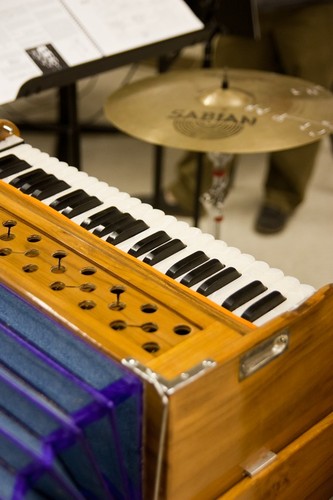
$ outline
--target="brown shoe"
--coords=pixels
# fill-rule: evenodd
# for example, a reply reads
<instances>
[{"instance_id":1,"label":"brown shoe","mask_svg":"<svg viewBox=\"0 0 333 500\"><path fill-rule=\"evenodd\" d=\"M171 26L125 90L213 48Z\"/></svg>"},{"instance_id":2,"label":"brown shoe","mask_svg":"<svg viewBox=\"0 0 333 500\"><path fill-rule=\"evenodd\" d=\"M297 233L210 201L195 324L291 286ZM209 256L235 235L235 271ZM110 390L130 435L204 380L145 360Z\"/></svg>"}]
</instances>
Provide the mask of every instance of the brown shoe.
<instances>
[{"instance_id":1,"label":"brown shoe","mask_svg":"<svg viewBox=\"0 0 333 500\"><path fill-rule=\"evenodd\" d=\"M289 218L290 213L286 212L275 206L264 204L261 208L257 217L255 224L255 229L258 233L265 234L272 234L277 233L283 230Z\"/></svg>"}]
</instances>

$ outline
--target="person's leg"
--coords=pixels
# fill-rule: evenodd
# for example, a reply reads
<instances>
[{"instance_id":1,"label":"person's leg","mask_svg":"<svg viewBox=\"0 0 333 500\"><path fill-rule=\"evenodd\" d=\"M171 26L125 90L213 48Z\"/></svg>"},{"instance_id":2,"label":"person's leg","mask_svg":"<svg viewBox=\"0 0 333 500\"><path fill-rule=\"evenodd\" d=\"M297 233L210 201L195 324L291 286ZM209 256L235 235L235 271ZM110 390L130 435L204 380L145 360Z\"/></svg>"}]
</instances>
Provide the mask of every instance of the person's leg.
<instances>
[{"instance_id":1,"label":"person's leg","mask_svg":"<svg viewBox=\"0 0 333 500\"><path fill-rule=\"evenodd\" d=\"M261 233L275 233L281 231L287 223L289 217L298 205L303 201L308 183L310 179L320 142L316 142L300 147L281 151L271 155L270 162L264 189L264 199L255 223L255 229Z\"/></svg>"},{"instance_id":2,"label":"person's leg","mask_svg":"<svg viewBox=\"0 0 333 500\"><path fill-rule=\"evenodd\" d=\"M281 65L285 73L319 84L330 89L333 81L333 46L330 41L330 34L333 24L333 5L314 5L309 7L295 10L286 15L276 16L272 32L275 45L279 54ZM303 201L309 181L311 177L320 143L316 142L297 148L275 152L271 154L264 195L264 202L256 222L256 229L260 232L277 232L283 228L289 216L298 205Z\"/></svg>"},{"instance_id":3,"label":"person's leg","mask_svg":"<svg viewBox=\"0 0 333 500\"><path fill-rule=\"evenodd\" d=\"M286 212L290 213L303 201L307 185L312 173L313 167L320 144L318 141L304 146L282 151L275 154L271 155L270 169L268 173L265 186L266 190L266 199L269 203L277 206Z\"/></svg>"},{"instance_id":4,"label":"person's leg","mask_svg":"<svg viewBox=\"0 0 333 500\"><path fill-rule=\"evenodd\" d=\"M171 205L174 209L177 205L180 209L179 212L186 215L194 213L194 195L196 191L197 154L193 152L187 152L177 165L177 177L168 188L164 195L166 204ZM201 183L201 193L206 192L210 187L212 176L212 166L206 155L203 157L204 165Z\"/></svg>"}]
</instances>

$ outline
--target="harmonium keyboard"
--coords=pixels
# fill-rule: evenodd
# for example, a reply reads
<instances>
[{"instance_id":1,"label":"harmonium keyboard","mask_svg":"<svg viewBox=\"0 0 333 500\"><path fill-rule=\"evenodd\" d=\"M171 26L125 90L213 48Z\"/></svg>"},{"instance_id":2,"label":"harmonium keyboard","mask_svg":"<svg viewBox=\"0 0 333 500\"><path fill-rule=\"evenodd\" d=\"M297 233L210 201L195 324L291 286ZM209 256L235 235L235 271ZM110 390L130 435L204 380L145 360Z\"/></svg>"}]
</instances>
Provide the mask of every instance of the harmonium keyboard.
<instances>
[{"instance_id":1,"label":"harmonium keyboard","mask_svg":"<svg viewBox=\"0 0 333 500\"><path fill-rule=\"evenodd\" d=\"M0 367L0 498L123 499L286 499L305 498L328 499L333 493L333 285L328 285L317 291L276 269L166 214L24 143L17 135L7 135L0 143L0 211L1 221L0 250L0 328L1 332Z\"/></svg>"}]
</instances>

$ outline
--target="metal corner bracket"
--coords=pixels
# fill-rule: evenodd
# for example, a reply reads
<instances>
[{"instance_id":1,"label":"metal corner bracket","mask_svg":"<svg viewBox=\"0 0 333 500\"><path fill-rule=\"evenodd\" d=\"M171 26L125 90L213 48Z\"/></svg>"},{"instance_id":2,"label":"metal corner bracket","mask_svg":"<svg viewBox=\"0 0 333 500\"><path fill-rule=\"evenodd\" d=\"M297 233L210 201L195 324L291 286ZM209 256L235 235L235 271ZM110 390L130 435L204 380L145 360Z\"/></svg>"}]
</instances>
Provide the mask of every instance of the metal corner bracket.
<instances>
[{"instance_id":1,"label":"metal corner bracket","mask_svg":"<svg viewBox=\"0 0 333 500\"><path fill-rule=\"evenodd\" d=\"M155 385L159 385L163 389L164 394L169 395L173 393L180 388L203 375L209 370L217 366L217 363L211 359L204 360L197 365L175 377L169 380L160 375L144 365L132 357L122 359L122 364L147 381Z\"/></svg>"},{"instance_id":2,"label":"metal corner bracket","mask_svg":"<svg viewBox=\"0 0 333 500\"><path fill-rule=\"evenodd\" d=\"M132 357L122 359L122 364L144 380L154 386L156 391L160 395L163 410L161 416L159 440L156 463L156 472L154 480L154 491L152 500L159 500L159 494L162 474L163 458L165 450L169 412L169 400L168 396L172 394L177 390L203 375L209 370L215 367L217 363L211 359L207 359L187 371L183 372L175 378L168 380L144 365Z\"/></svg>"}]
</instances>

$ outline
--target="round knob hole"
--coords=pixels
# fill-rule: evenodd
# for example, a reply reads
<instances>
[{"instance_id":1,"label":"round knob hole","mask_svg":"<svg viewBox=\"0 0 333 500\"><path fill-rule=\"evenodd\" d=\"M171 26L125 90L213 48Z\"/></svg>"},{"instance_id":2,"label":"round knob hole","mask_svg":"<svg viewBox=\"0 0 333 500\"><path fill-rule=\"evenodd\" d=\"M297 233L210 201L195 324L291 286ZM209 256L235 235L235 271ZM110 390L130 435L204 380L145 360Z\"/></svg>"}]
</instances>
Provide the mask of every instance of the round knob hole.
<instances>
[{"instance_id":1,"label":"round knob hole","mask_svg":"<svg viewBox=\"0 0 333 500\"><path fill-rule=\"evenodd\" d=\"M26 265L22 267L22 270L26 273L32 273L38 270L38 266L36 265L28 264L30 265Z\"/></svg>"},{"instance_id":2,"label":"round knob hole","mask_svg":"<svg viewBox=\"0 0 333 500\"><path fill-rule=\"evenodd\" d=\"M11 254L12 252L13 251L9 248L1 248L0 251L0 256L6 256Z\"/></svg>"},{"instance_id":3,"label":"round knob hole","mask_svg":"<svg viewBox=\"0 0 333 500\"><path fill-rule=\"evenodd\" d=\"M155 353L159 351L160 350L160 346L155 342L148 342L144 344L143 343L142 347L144 350L150 353Z\"/></svg>"},{"instance_id":4,"label":"round knob hole","mask_svg":"<svg viewBox=\"0 0 333 500\"><path fill-rule=\"evenodd\" d=\"M110 323L110 327L114 330L120 331L126 329L127 325L125 321L120 320L116 320Z\"/></svg>"},{"instance_id":5,"label":"round knob hole","mask_svg":"<svg viewBox=\"0 0 333 500\"><path fill-rule=\"evenodd\" d=\"M66 285L62 282L61 281L57 281L52 283L51 282L50 288L55 291L59 291L64 289Z\"/></svg>"},{"instance_id":6,"label":"round knob hole","mask_svg":"<svg viewBox=\"0 0 333 500\"><path fill-rule=\"evenodd\" d=\"M123 293L125 292L125 287L121 285L114 285L116 286L112 286L112 289L111 287L110 292L118 296Z\"/></svg>"},{"instance_id":7,"label":"round knob hole","mask_svg":"<svg viewBox=\"0 0 333 500\"><path fill-rule=\"evenodd\" d=\"M108 306L110 310L119 311L124 310L126 308L126 304L123 302L119 301L111 303L109 306Z\"/></svg>"},{"instance_id":8,"label":"round knob hole","mask_svg":"<svg viewBox=\"0 0 333 500\"><path fill-rule=\"evenodd\" d=\"M178 334L176 335L182 335L180 336L187 335L191 332L191 328L187 325L178 325L174 327L174 333Z\"/></svg>"},{"instance_id":9,"label":"round knob hole","mask_svg":"<svg viewBox=\"0 0 333 500\"><path fill-rule=\"evenodd\" d=\"M158 329L158 325L154 323L150 322L149 322L141 325L141 329L146 332L148 333L152 333L157 331Z\"/></svg>"},{"instance_id":10,"label":"round knob hole","mask_svg":"<svg viewBox=\"0 0 333 500\"><path fill-rule=\"evenodd\" d=\"M30 249L26 251L25 254L26 257L31 257L31 258L39 256L40 253L39 250L35 249Z\"/></svg>"},{"instance_id":11,"label":"round knob hole","mask_svg":"<svg viewBox=\"0 0 333 500\"><path fill-rule=\"evenodd\" d=\"M141 306L141 311L148 314L151 314L157 311L158 308L157 305L153 304L145 304Z\"/></svg>"},{"instance_id":12,"label":"round knob hole","mask_svg":"<svg viewBox=\"0 0 333 500\"><path fill-rule=\"evenodd\" d=\"M80 288L81 291L90 293L96 289L96 286L94 284L90 283L83 283L85 284L81 284L79 288Z\"/></svg>"},{"instance_id":13,"label":"round knob hole","mask_svg":"<svg viewBox=\"0 0 333 500\"><path fill-rule=\"evenodd\" d=\"M66 271L66 267L61 265L57 265L59 266L52 266L51 268L51 272L55 274L61 274L65 272Z\"/></svg>"},{"instance_id":14,"label":"round knob hole","mask_svg":"<svg viewBox=\"0 0 333 500\"><path fill-rule=\"evenodd\" d=\"M30 242L39 242L41 240L41 236L36 234L34 234L27 237L27 241Z\"/></svg>"},{"instance_id":15,"label":"round knob hole","mask_svg":"<svg viewBox=\"0 0 333 500\"><path fill-rule=\"evenodd\" d=\"M96 269L93 267L86 267L82 269L81 270L81 274L85 275L87 276L92 275L96 273Z\"/></svg>"},{"instance_id":16,"label":"round knob hole","mask_svg":"<svg viewBox=\"0 0 333 500\"><path fill-rule=\"evenodd\" d=\"M59 250L55 252L51 255L56 259L61 259L67 256L67 253L66 252L62 250Z\"/></svg>"},{"instance_id":17,"label":"round knob hole","mask_svg":"<svg viewBox=\"0 0 333 500\"><path fill-rule=\"evenodd\" d=\"M90 310L96 307L96 303L94 301L88 300L86 300L79 303L79 307L84 310Z\"/></svg>"}]
</instances>

